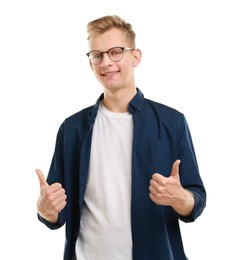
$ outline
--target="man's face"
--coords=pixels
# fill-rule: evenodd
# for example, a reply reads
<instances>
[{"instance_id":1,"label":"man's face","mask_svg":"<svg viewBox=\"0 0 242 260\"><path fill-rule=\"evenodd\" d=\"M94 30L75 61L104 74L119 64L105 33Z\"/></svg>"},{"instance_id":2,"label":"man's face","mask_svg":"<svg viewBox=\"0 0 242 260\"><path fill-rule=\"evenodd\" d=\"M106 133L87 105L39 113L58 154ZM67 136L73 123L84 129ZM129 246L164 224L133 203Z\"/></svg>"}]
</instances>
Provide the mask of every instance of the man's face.
<instances>
[{"instance_id":1,"label":"man's face","mask_svg":"<svg viewBox=\"0 0 242 260\"><path fill-rule=\"evenodd\" d=\"M104 53L101 61L99 64L95 65L90 62L90 64L96 77L105 89L116 90L121 88L125 88L134 87L134 67L138 65L139 61L135 54L136 50L124 50L122 59L119 61L112 61L109 57L107 53ZM102 34L95 35L90 41L90 50L97 50L101 52L107 51L111 48L116 47L121 47L132 48L128 42L123 34L120 30L113 28Z\"/></svg>"}]
</instances>

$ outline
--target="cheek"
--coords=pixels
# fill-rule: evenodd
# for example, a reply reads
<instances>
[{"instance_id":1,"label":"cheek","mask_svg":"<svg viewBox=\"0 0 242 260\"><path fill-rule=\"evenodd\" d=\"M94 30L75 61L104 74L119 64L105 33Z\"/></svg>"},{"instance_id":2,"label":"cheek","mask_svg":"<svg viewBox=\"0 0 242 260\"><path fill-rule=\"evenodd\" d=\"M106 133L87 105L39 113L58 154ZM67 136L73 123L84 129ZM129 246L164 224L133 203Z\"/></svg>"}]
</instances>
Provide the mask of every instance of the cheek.
<instances>
[{"instance_id":1,"label":"cheek","mask_svg":"<svg viewBox=\"0 0 242 260\"><path fill-rule=\"evenodd\" d=\"M124 72L127 78L129 78L133 76L134 72L134 66L133 68L132 63L130 66L125 68Z\"/></svg>"},{"instance_id":2,"label":"cheek","mask_svg":"<svg viewBox=\"0 0 242 260\"><path fill-rule=\"evenodd\" d=\"M99 71L97 67L93 66L92 65L92 69L96 77L99 75Z\"/></svg>"},{"instance_id":3,"label":"cheek","mask_svg":"<svg viewBox=\"0 0 242 260\"><path fill-rule=\"evenodd\" d=\"M123 59L122 62L122 64L120 64L120 70L124 72L126 73L124 74L130 74L128 73L132 72L133 68L133 60L131 59Z\"/></svg>"}]
</instances>

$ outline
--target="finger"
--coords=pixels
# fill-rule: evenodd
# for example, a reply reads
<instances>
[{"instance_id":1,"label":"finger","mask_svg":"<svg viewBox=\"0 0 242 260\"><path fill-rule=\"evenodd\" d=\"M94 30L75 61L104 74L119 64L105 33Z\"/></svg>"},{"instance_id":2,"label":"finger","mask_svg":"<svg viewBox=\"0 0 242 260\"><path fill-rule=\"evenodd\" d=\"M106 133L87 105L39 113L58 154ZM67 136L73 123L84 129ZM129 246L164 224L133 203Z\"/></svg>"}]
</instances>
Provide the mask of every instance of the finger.
<instances>
[{"instance_id":1,"label":"finger","mask_svg":"<svg viewBox=\"0 0 242 260\"><path fill-rule=\"evenodd\" d=\"M37 174L39 180L40 186L41 187L48 185L49 186L47 182L46 181L45 177L43 173L40 169L37 169L35 170Z\"/></svg>"},{"instance_id":2,"label":"finger","mask_svg":"<svg viewBox=\"0 0 242 260\"><path fill-rule=\"evenodd\" d=\"M67 203L65 199L63 202L59 204L56 208L56 212L60 213L65 207Z\"/></svg>"},{"instance_id":3,"label":"finger","mask_svg":"<svg viewBox=\"0 0 242 260\"><path fill-rule=\"evenodd\" d=\"M67 204L66 199L67 198L66 194L62 194L64 195L57 197L53 199L52 197L52 200L49 196L49 206L56 212L60 212L65 206Z\"/></svg>"},{"instance_id":4,"label":"finger","mask_svg":"<svg viewBox=\"0 0 242 260\"><path fill-rule=\"evenodd\" d=\"M180 160L176 160L173 164L171 174L171 176L175 177L179 177L179 166L181 161Z\"/></svg>"},{"instance_id":5,"label":"finger","mask_svg":"<svg viewBox=\"0 0 242 260\"><path fill-rule=\"evenodd\" d=\"M63 195L64 193L65 195L65 189L61 187L63 186L61 184L56 182L56 183L53 184L49 186L49 191L47 192L52 193L54 193L56 197L59 197Z\"/></svg>"},{"instance_id":6,"label":"finger","mask_svg":"<svg viewBox=\"0 0 242 260\"><path fill-rule=\"evenodd\" d=\"M150 198L155 204L159 205L160 204L158 199L151 193L149 195Z\"/></svg>"},{"instance_id":7,"label":"finger","mask_svg":"<svg viewBox=\"0 0 242 260\"><path fill-rule=\"evenodd\" d=\"M161 179L159 184L158 179L154 180L156 179L151 179L150 182L150 187L151 187L156 190L158 190L160 185L162 184Z\"/></svg>"},{"instance_id":8,"label":"finger","mask_svg":"<svg viewBox=\"0 0 242 260\"><path fill-rule=\"evenodd\" d=\"M150 185L149 188L150 193L154 195L159 193L159 189L156 187Z\"/></svg>"},{"instance_id":9,"label":"finger","mask_svg":"<svg viewBox=\"0 0 242 260\"><path fill-rule=\"evenodd\" d=\"M163 183L164 180L165 182L166 177L165 177L162 175L158 173L154 173L152 176L152 180L159 184Z\"/></svg>"}]
</instances>

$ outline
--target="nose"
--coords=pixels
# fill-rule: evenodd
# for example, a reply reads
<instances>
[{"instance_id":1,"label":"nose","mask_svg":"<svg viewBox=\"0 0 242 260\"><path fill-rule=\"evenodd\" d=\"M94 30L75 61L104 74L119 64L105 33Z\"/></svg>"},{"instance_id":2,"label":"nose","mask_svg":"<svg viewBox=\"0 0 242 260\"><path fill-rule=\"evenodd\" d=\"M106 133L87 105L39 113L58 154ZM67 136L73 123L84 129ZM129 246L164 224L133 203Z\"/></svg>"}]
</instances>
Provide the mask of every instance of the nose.
<instances>
[{"instance_id":1,"label":"nose","mask_svg":"<svg viewBox=\"0 0 242 260\"><path fill-rule=\"evenodd\" d=\"M108 66L111 65L112 62L110 58L109 57L108 53L104 52L106 53L103 53L102 57L101 66L102 67Z\"/></svg>"}]
</instances>

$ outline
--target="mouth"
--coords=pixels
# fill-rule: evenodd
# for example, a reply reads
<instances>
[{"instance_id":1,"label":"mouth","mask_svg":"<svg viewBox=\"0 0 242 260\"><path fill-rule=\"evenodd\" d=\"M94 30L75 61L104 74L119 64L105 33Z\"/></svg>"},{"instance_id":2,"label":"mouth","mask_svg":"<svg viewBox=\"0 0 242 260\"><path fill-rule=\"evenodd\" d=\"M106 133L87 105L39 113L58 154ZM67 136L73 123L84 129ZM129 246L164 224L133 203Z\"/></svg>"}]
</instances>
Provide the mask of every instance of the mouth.
<instances>
[{"instance_id":1,"label":"mouth","mask_svg":"<svg viewBox=\"0 0 242 260\"><path fill-rule=\"evenodd\" d=\"M105 72L100 74L105 77L110 78L118 74L120 72L118 71L108 71L110 72Z\"/></svg>"}]
</instances>

